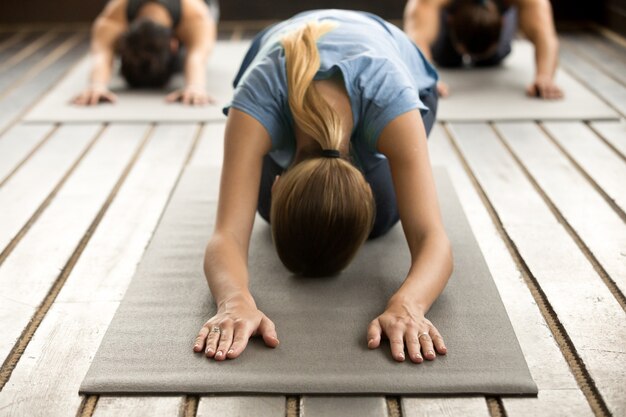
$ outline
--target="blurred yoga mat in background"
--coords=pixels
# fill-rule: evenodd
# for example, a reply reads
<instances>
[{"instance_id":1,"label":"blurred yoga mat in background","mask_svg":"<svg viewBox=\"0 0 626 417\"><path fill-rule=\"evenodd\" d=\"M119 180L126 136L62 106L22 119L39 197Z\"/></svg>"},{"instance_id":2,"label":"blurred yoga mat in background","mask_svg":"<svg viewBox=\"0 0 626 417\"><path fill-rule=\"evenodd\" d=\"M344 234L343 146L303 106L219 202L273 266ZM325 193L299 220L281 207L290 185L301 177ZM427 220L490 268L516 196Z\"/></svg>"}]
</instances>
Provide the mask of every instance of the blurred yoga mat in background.
<instances>
[{"instance_id":1,"label":"blurred yoga mat in background","mask_svg":"<svg viewBox=\"0 0 626 417\"><path fill-rule=\"evenodd\" d=\"M258 306L275 323L281 344L275 349L267 348L259 337L252 338L243 354L235 360L216 362L192 351L193 342L201 326L216 311L202 271L204 249L213 228L216 206L215 196L207 192L219 173L214 168L191 166L185 171L79 391L91 394L120 393L297 393L347 394L536 394L537 390L495 285L445 170L436 169L436 180L445 224L454 248L455 271L446 288L427 315L444 336L449 353L418 365L408 361L399 363L391 358L388 341L384 341L381 348L369 351L365 342L368 323L382 312L389 298L404 280L410 264L410 254L400 223L382 237L365 243L350 266L337 276L325 278L303 278L292 275L282 265L273 247L269 225L257 215L251 239L249 260L250 288Z\"/></svg>"},{"instance_id":2,"label":"blurred yoga mat in background","mask_svg":"<svg viewBox=\"0 0 626 417\"><path fill-rule=\"evenodd\" d=\"M533 47L526 41L515 41L513 51L500 67L468 70L440 70L441 79L450 85L451 95L439 101L437 119L443 121L528 120L565 120L618 119L617 115L611 108L563 70L557 72L556 80L566 93L564 99L551 101L527 97L524 90L534 77L534 58ZM86 57L29 113L24 117L24 121L41 122L95 122L120 121L149 122L220 121L226 119L221 111L222 107L232 96L232 83L250 42L219 41L207 67L207 91L217 99L217 104L200 107L184 106L178 103L165 103L164 98L166 93L183 84L182 76L177 76L166 91L132 91L125 89L123 80L118 76L113 77L112 89L118 96L118 101L115 105L107 104L87 108L70 104L70 100L87 85L90 63Z\"/></svg>"}]
</instances>

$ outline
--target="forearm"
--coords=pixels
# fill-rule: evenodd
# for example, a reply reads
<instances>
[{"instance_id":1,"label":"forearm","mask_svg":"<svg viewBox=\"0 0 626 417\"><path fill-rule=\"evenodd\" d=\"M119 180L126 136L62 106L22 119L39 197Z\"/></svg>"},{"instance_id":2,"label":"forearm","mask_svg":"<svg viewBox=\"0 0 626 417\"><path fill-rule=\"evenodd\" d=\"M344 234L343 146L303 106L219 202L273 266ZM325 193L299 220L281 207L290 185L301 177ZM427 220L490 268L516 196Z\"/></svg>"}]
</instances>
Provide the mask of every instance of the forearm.
<instances>
[{"instance_id":1,"label":"forearm","mask_svg":"<svg viewBox=\"0 0 626 417\"><path fill-rule=\"evenodd\" d=\"M189 51L186 58L185 65L185 82L187 86L192 86L200 88L206 88L206 68L207 54L200 51Z\"/></svg>"},{"instance_id":2,"label":"forearm","mask_svg":"<svg viewBox=\"0 0 626 417\"><path fill-rule=\"evenodd\" d=\"M552 78L556 70L558 62L558 40L554 26L551 7L549 1L535 0L521 5L520 10L520 21L521 29L527 37L535 46L536 76L547 77Z\"/></svg>"},{"instance_id":3,"label":"forearm","mask_svg":"<svg viewBox=\"0 0 626 417\"><path fill-rule=\"evenodd\" d=\"M445 233L441 232L424 237L415 249L416 255L412 257L412 265L404 282L392 297L390 302L398 302L411 305L425 314L444 289L452 272L452 255L450 245Z\"/></svg>"},{"instance_id":4,"label":"forearm","mask_svg":"<svg viewBox=\"0 0 626 417\"><path fill-rule=\"evenodd\" d=\"M111 54L102 52L95 52L92 56L93 65L89 80L91 86L96 85L107 86L111 78L113 61L113 58Z\"/></svg>"},{"instance_id":5,"label":"forearm","mask_svg":"<svg viewBox=\"0 0 626 417\"><path fill-rule=\"evenodd\" d=\"M552 78L558 65L558 41L557 36L545 33L539 36L535 43L536 77L547 77Z\"/></svg>"},{"instance_id":6,"label":"forearm","mask_svg":"<svg viewBox=\"0 0 626 417\"><path fill-rule=\"evenodd\" d=\"M212 295L218 307L222 307L231 302L245 301L254 304L254 300L248 288L248 274L245 256L241 254L241 249L233 239L218 234L214 234L207 246L205 253L204 266L205 275Z\"/></svg>"}]
</instances>

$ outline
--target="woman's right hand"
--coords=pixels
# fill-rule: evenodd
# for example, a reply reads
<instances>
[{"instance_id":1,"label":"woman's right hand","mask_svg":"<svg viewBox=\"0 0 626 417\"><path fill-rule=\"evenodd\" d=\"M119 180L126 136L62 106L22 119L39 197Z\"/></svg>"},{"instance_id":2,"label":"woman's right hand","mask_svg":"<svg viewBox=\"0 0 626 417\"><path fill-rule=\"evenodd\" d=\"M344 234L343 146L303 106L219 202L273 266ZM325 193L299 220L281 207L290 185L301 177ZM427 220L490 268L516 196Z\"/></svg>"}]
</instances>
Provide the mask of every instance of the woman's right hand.
<instances>
[{"instance_id":1,"label":"woman's right hand","mask_svg":"<svg viewBox=\"0 0 626 417\"><path fill-rule=\"evenodd\" d=\"M77 105L88 106L96 105L102 102L106 102L115 103L117 99L116 95L109 91L107 87L103 85L92 85L86 89L72 100L72 103Z\"/></svg>"},{"instance_id":2,"label":"woman's right hand","mask_svg":"<svg viewBox=\"0 0 626 417\"><path fill-rule=\"evenodd\" d=\"M196 338L193 349L196 352L204 351L206 356L218 360L233 359L238 357L245 349L251 336L261 335L266 345L273 348L279 345L274 323L263 313L257 309L255 304L248 301L229 302L226 306L218 309L217 313L206 322L202 327ZM215 328L220 328L219 332L211 331Z\"/></svg>"}]
</instances>

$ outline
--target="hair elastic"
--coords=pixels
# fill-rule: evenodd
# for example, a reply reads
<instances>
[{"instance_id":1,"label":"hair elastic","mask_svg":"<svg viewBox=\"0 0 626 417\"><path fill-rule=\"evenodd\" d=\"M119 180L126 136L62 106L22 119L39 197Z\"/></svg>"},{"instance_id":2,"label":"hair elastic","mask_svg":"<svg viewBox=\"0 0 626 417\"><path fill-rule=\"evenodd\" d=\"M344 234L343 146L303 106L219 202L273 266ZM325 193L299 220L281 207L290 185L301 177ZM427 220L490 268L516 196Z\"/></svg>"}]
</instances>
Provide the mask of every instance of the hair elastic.
<instances>
[{"instance_id":1,"label":"hair elastic","mask_svg":"<svg viewBox=\"0 0 626 417\"><path fill-rule=\"evenodd\" d=\"M332 158L340 158L341 156L340 151L335 149L323 149L321 153L322 158L323 157Z\"/></svg>"}]
</instances>

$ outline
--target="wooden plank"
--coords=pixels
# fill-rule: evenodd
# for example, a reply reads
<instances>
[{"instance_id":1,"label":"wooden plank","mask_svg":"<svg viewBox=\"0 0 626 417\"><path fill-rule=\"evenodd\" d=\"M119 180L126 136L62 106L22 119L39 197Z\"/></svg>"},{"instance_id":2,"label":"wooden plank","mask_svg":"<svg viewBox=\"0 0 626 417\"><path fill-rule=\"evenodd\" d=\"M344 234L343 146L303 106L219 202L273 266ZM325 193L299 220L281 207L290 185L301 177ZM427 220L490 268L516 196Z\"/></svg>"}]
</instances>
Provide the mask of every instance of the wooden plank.
<instances>
[{"instance_id":1,"label":"wooden plank","mask_svg":"<svg viewBox=\"0 0 626 417\"><path fill-rule=\"evenodd\" d=\"M606 194L623 213L619 213L623 218L626 211L626 194L624 190L624 178L626 178L626 163L619 157L584 124L580 122L551 122L543 124L551 136L560 146Z\"/></svg>"},{"instance_id":2,"label":"wooden plank","mask_svg":"<svg viewBox=\"0 0 626 417\"><path fill-rule=\"evenodd\" d=\"M83 34L79 34L69 39L53 51L28 72L27 81L22 82L17 88L13 89L0 99L0 133L2 132L32 105L66 73L88 50L88 42Z\"/></svg>"},{"instance_id":3,"label":"wooden plank","mask_svg":"<svg viewBox=\"0 0 626 417\"><path fill-rule=\"evenodd\" d=\"M362 397L352 396L302 396L300 403L300 417L384 417L388 416L387 407L385 397L379 396Z\"/></svg>"},{"instance_id":4,"label":"wooden plank","mask_svg":"<svg viewBox=\"0 0 626 417\"><path fill-rule=\"evenodd\" d=\"M35 415L43 409L47 417L75 415L81 403L81 397L77 395L79 386L119 304L119 299L126 289L164 208L191 147L196 126L168 125L156 129L142 154L107 211L50 309L37 329L0 395L0 410L10 410L9 415ZM102 405L105 414L109 408L135 407L136 403L131 398L125 406L122 400L106 400L96 405L96 414ZM150 409L161 404L161 400L141 399L142 406ZM99 294L101 290L115 295L114 300L107 300ZM122 140L137 143L140 137L132 138L120 134ZM48 241L54 239L55 234L48 234ZM129 415L123 412L116 415Z\"/></svg>"},{"instance_id":5,"label":"wooden plank","mask_svg":"<svg viewBox=\"0 0 626 417\"><path fill-rule=\"evenodd\" d=\"M525 397L518 400L522 408L510 406L511 397L502 398L506 412L511 417L528 415L523 408L523 404L533 408L537 417L552 416L556 409L570 409L576 411L570 415L586 416L592 413L549 329L505 244L502 240L490 217L440 125L436 125L431 134L429 141L429 149L433 165L442 165L446 167L474 234L480 247L500 294L532 375L539 388L538 398ZM424 404L420 404L418 399L411 403L411 407L419 407L414 411L408 407L408 401L403 401L403 411L406 416L410 417L434 410L451 410L451 415L478 415L485 413L486 401L475 398L446 398L423 400ZM552 392L568 392L564 398L548 394Z\"/></svg>"},{"instance_id":6,"label":"wooden plank","mask_svg":"<svg viewBox=\"0 0 626 417\"><path fill-rule=\"evenodd\" d=\"M24 54L18 54L17 62L0 72L0 99L13 89L17 88L23 81L22 80L28 77L28 71L35 66L53 51L69 39L67 34L46 33L41 37L32 42L28 47L23 50Z\"/></svg>"},{"instance_id":7,"label":"wooden plank","mask_svg":"<svg viewBox=\"0 0 626 417\"><path fill-rule=\"evenodd\" d=\"M623 119L622 121L611 121L595 122L591 123L591 128L613 147L614 150L620 154L622 158L626 159L626 123Z\"/></svg>"},{"instance_id":8,"label":"wooden plank","mask_svg":"<svg viewBox=\"0 0 626 417\"><path fill-rule=\"evenodd\" d=\"M597 36L593 36L587 33L575 33L577 34L561 35L561 44L571 49L587 60L590 64L595 66L606 74L622 84L626 86L626 70L625 72L626 59L624 53L619 53L606 46L606 41Z\"/></svg>"},{"instance_id":9,"label":"wooden plank","mask_svg":"<svg viewBox=\"0 0 626 417\"><path fill-rule=\"evenodd\" d=\"M211 417L215 416L226 417L253 416L258 417L284 417L286 414L286 398L283 396L211 396L209 397L201 397L197 412L197 417Z\"/></svg>"},{"instance_id":10,"label":"wooden plank","mask_svg":"<svg viewBox=\"0 0 626 417\"><path fill-rule=\"evenodd\" d=\"M0 188L7 179L29 155L35 149L46 139L52 130L53 126L49 124L35 124L31 125L19 124L0 137Z\"/></svg>"},{"instance_id":11,"label":"wooden plank","mask_svg":"<svg viewBox=\"0 0 626 417\"><path fill-rule=\"evenodd\" d=\"M561 48L560 55L560 61L565 70L586 86L619 112L622 116L626 116L626 87L601 71L585 60L566 48Z\"/></svg>"},{"instance_id":12,"label":"wooden plank","mask_svg":"<svg viewBox=\"0 0 626 417\"><path fill-rule=\"evenodd\" d=\"M0 90L4 90L7 86L11 84L11 78L16 79L46 54L46 52L41 52L47 49L49 53L54 48L53 43L58 46L69 35L60 36L60 33L50 32L46 32L36 38L31 42L25 45L16 53L3 61L0 61Z\"/></svg>"},{"instance_id":13,"label":"wooden plank","mask_svg":"<svg viewBox=\"0 0 626 417\"><path fill-rule=\"evenodd\" d=\"M14 55L18 54L22 50L30 43L42 34L44 32L22 32L15 33L15 34L1 44L0 45L0 62L4 63L11 60Z\"/></svg>"},{"instance_id":14,"label":"wooden plank","mask_svg":"<svg viewBox=\"0 0 626 417\"><path fill-rule=\"evenodd\" d=\"M530 184L490 127L485 124L453 124L452 132L476 178L493 206L506 232L523 258L523 262L550 304L547 314L554 312L555 317L562 325L566 334L560 344L563 349L570 349L564 342L569 338L573 348L568 360L570 367L580 367L579 371L593 379L594 386L583 386L589 396L599 394L599 408L605 407L614 415L623 415L626 411L622 387L626 374L626 323L624 311L598 276L591 265ZM576 361L576 356L582 360L582 364Z\"/></svg>"},{"instance_id":15,"label":"wooden plank","mask_svg":"<svg viewBox=\"0 0 626 417\"><path fill-rule=\"evenodd\" d=\"M409 397L402 397L402 417L445 417L468 416L476 417L483 416L488 417L490 414L484 397L435 397L431 398Z\"/></svg>"},{"instance_id":16,"label":"wooden plank","mask_svg":"<svg viewBox=\"0 0 626 417\"><path fill-rule=\"evenodd\" d=\"M97 417L141 416L160 417L178 417L182 415L183 397L173 397L169 396L161 397L119 397L101 396L98 400L96 409L92 416ZM212 414L215 415L224 415L222 414Z\"/></svg>"},{"instance_id":17,"label":"wooden plank","mask_svg":"<svg viewBox=\"0 0 626 417\"><path fill-rule=\"evenodd\" d=\"M127 127L118 125L107 129L76 169L73 175L67 180L54 199L38 220L6 259L0 268L0 334L4 335L0 341L0 362L4 362L9 353L69 259L101 207L141 141L141 132L133 131L134 135L127 135L124 131Z\"/></svg>"},{"instance_id":18,"label":"wooden plank","mask_svg":"<svg viewBox=\"0 0 626 417\"><path fill-rule=\"evenodd\" d=\"M626 292L626 264L623 252L626 247L626 226L620 217L608 206L604 200L559 150L536 124L528 122L526 123L500 123L496 125L503 139L514 152L530 174L578 235L621 292L621 298Z\"/></svg>"},{"instance_id":19,"label":"wooden plank","mask_svg":"<svg viewBox=\"0 0 626 417\"><path fill-rule=\"evenodd\" d=\"M34 214L51 193L56 189L58 184L86 151L102 127L96 124L62 126L25 165L0 188L0 205L3 209L0 218L0 252L7 246Z\"/></svg>"}]
</instances>

